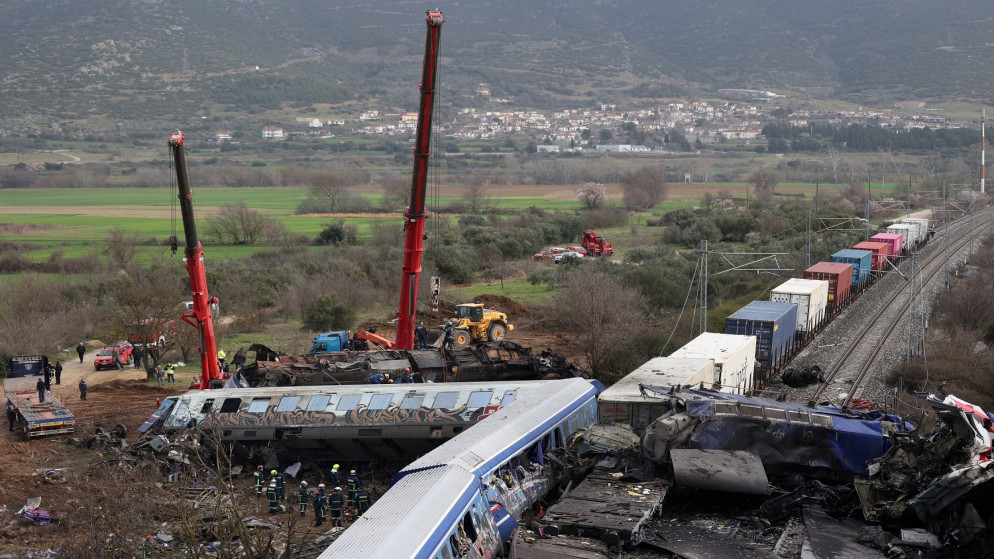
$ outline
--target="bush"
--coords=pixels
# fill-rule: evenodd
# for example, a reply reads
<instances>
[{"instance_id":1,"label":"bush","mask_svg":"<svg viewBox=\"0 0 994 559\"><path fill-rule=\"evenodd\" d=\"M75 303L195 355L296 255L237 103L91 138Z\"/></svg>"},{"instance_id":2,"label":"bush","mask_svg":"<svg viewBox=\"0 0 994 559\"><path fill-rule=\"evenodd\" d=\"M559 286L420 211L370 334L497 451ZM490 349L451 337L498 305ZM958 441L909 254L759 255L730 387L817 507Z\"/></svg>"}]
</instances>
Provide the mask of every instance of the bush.
<instances>
[{"instance_id":1,"label":"bush","mask_svg":"<svg viewBox=\"0 0 994 559\"><path fill-rule=\"evenodd\" d=\"M337 330L347 330L354 325L356 318L356 312L352 307L341 302L337 296L325 294L320 296L306 306L303 319L304 328L314 331Z\"/></svg>"}]
</instances>

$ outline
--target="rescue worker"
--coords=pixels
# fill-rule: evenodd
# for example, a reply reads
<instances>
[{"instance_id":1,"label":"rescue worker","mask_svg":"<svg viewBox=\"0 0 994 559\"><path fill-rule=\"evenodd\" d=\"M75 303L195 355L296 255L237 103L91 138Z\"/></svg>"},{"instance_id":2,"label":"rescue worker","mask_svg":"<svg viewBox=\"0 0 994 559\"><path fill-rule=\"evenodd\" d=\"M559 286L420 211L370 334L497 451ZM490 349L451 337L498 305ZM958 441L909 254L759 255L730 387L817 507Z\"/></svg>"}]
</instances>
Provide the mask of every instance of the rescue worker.
<instances>
[{"instance_id":1,"label":"rescue worker","mask_svg":"<svg viewBox=\"0 0 994 559\"><path fill-rule=\"evenodd\" d=\"M275 514L279 512L279 498L278 500L276 481L271 481L267 489L267 495L269 503L269 514Z\"/></svg>"},{"instance_id":2,"label":"rescue worker","mask_svg":"<svg viewBox=\"0 0 994 559\"><path fill-rule=\"evenodd\" d=\"M326 512L327 502L324 490L326 484L319 484L317 493L316 493L313 501L315 520L315 526L321 526L326 518Z\"/></svg>"},{"instance_id":3,"label":"rescue worker","mask_svg":"<svg viewBox=\"0 0 994 559\"><path fill-rule=\"evenodd\" d=\"M343 510L345 505L343 497L341 494L341 487L335 487L332 493L328 498L328 507L330 510L331 521L333 526L342 527L342 522Z\"/></svg>"},{"instance_id":4,"label":"rescue worker","mask_svg":"<svg viewBox=\"0 0 994 559\"><path fill-rule=\"evenodd\" d=\"M340 464L334 464L329 474L329 480L332 486L341 486L341 476L339 472Z\"/></svg>"},{"instance_id":5,"label":"rescue worker","mask_svg":"<svg viewBox=\"0 0 994 559\"><path fill-rule=\"evenodd\" d=\"M77 355L78 353L80 363L82 364L86 348L85 344L81 341L78 345L76 349Z\"/></svg>"},{"instance_id":6,"label":"rescue worker","mask_svg":"<svg viewBox=\"0 0 994 559\"><path fill-rule=\"evenodd\" d=\"M223 349L219 349L217 353L217 357L219 365L219 371L225 371L225 364L226 354Z\"/></svg>"},{"instance_id":7,"label":"rescue worker","mask_svg":"<svg viewBox=\"0 0 994 559\"><path fill-rule=\"evenodd\" d=\"M55 384L61 384L61 379L63 368L61 361L57 361L54 368L54 372Z\"/></svg>"},{"instance_id":8,"label":"rescue worker","mask_svg":"<svg viewBox=\"0 0 994 559\"><path fill-rule=\"evenodd\" d=\"M78 385L80 392L80 400L83 401L87 399L87 391L88 387L85 379L81 379Z\"/></svg>"},{"instance_id":9,"label":"rescue worker","mask_svg":"<svg viewBox=\"0 0 994 559\"><path fill-rule=\"evenodd\" d=\"M36 384L36 388L38 392L38 397L39 403L43 403L46 389L46 385L44 380L39 379Z\"/></svg>"},{"instance_id":10,"label":"rescue worker","mask_svg":"<svg viewBox=\"0 0 994 559\"><path fill-rule=\"evenodd\" d=\"M277 495L280 502L284 501L285 495L285 476L277 472L277 470L271 470L271 476L273 476L273 480L276 484L277 490Z\"/></svg>"},{"instance_id":11,"label":"rescue worker","mask_svg":"<svg viewBox=\"0 0 994 559\"><path fill-rule=\"evenodd\" d=\"M371 505L371 497L369 493L364 489L360 489L357 493L356 508L357 513L357 517L361 516Z\"/></svg>"},{"instance_id":12,"label":"rescue worker","mask_svg":"<svg viewBox=\"0 0 994 559\"><path fill-rule=\"evenodd\" d=\"M426 326L422 320L415 328L414 332L416 336L417 343L416 344L416 349L427 349L427 344L428 330Z\"/></svg>"},{"instance_id":13,"label":"rescue worker","mask_svg":"<svg viewBox=\"0 0 994 559\"><path fill-rule=\"evenodd\" d=\"M369 377L369 382L373 384L383 384L386 379L385 375L381 373L375 373Z\"/></svg>"},{"instance_id":14,"label":"rescue worker","mask_svg":"<svg viewBox=\"0 0 994 559\"><path fill-rule=\"evenodd\" d=\"M402 383L414 383L413 378L409 368L405 368L404 372L403 372L399 382Z\"/></svg>"},{"instance_id":15,"label":"rescue worker","mask_svg":"<svg viewBox=\"0 0 994 559\"><path fill-rule=\"evenodd\" d=\"M348 501L350 505L355 506L358 492L362 487L361 481L356 474L356 470L351 470L349 475L346 479L346 484L348 492Z\"/></svg>"},{"instance_id":16,"label":"rescue worker","mask_svg":"<svg viewBox=\"0 0 994 559\"><path fill-rule=\"evenodd\" d=\"M261 498L263 493L264 481L264 467L261 465L259 465L254 473L254 479L257 496L257 498Z\"/></svg>"},{"instance_id":17,"label":"rescue worker","mask_svg":"<svg viewBox=\"0 0 994 559\"><path fill-rule=\"evenodd\" d=\"M14 430L14 426L17 419L17 413L16 409L12 403L8 403L6 409L7 418L9 423L9 429L12 433Z\"/></svg>"},{"instance_id":18,"label":"rescue worker","mask_svg":"<svg viewBox=\"0 0 994 559\"><path fill-rule=\"evenodd\" d=\"M167 376L167 382L170 384L175 384L175 367L172 362L168 362L167 366L165 371Z\"/></svg>"},{"instance_id":19,"label":"rescue worker","mask_svg":"<svg viewBox=\"0 0 994 559\"><path fill-rule=\"evenodd\" d=\"M308 483L304 480L301 480L299 488L299 510L300 516L305 516L307 507L309 500L309 495L307 487Z\"/></svg>"}]
</instances>

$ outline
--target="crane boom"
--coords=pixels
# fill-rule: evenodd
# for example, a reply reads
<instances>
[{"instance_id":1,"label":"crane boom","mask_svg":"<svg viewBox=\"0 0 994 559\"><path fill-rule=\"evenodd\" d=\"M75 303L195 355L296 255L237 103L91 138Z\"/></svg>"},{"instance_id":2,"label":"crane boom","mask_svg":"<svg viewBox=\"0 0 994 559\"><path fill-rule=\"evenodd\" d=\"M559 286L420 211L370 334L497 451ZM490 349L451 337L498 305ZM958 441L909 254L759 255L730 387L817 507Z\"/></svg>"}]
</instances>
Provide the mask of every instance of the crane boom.
<instances>
[{"instance_id":1,"label":"crane boom","mask_svg":"<svg viewBox=\"0 0 994 559\"><path fill-rule=\"evenodd\" d=\"M193 309L183 314L181 319L197 329L200 335L200 355L202 370L201 379L193 384L193 388L202 389L210 388L213 380L220 380L222 376L218 360L211 304L217 301L209 296L207 288L202 246L200 242L195 221L192 199L192 191L189 185L184 147L185 136L178 131L169 138L169 145L174 159L179 193L178 195L185 237L184 258L189 276L193 301Z\"/></svg>"},{"instance_id":2,"label":"crane boom","mask_svg":"<svg viewBox=\"0 0 994 559\"><path fill-rule=\"evenodd\" d=\"M422 78L420 86L421 93L414 151L413 177L408 208L404 211L405 227L405 243L396 344L396 349L414 349L414 330L416 315L418 282L423 251L425 209L432 115L437 85L437 67L439 56L440 29L444 21L440 10L427 11L426 20L427 31Z\"/></svg>"}]
</instances>

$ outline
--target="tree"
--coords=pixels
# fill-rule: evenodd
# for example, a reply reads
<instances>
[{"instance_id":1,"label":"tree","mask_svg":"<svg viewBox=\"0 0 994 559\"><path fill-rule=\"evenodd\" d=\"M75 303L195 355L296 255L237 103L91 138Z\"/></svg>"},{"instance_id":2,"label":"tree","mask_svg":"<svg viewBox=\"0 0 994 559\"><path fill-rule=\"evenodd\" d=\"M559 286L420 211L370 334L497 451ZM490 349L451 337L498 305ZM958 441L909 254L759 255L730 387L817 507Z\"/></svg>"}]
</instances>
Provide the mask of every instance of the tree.
<instances>
[{"instance_id":1,"label":"tree","mask_svg":"<svg viewBox=\"0 0 994 559\"><path fill-rule=\"evenodd\" d=\"M577 200L581 201L588 210L592 210L601 206L606 198L606 188L603 183L588 182L576 190L576 196Z\"/></svg>"},{"instance_id":2,"label":"tree","mask_svg":"<svg viewBox=\"0 0 994 559\"><path fill-rule=\"evenodd\" d=\"M137 235L133 233L128 233L119 228L115 228L108 231L107 245L104 251L115 265L122 269L126 268L137 252L140 241Z\"/></svg>"},{"instance_id":3,"label":"tree","mask_svg":"<svg viewBox=\"0 0 994 559\"><path fill-rule=\"evenodd\" d=\"M468 205L470 213L484 213L488 211L491 205L491 199L487 194L488 187L490 186L490 182L483 173L477 172L467 177L463 191L464 199Z\"/></svg>"},{"instance_id":4,"label":"tree","mask_svg":"<svg viewBox=\"0 0 994 559\"><path fill-rule=\"evenodd\" d=\"M598 134L598 136L601 142L606 142L612 139L612 133L610 129L601 129Z\"/></svg>"},{"instance_id":5,"label":"tree","mask_svg":"<svg viewBox=\"0 0 994 559\"><path fill-rule=\"evenodd\" d=\"M665 169L657 166L639 168L638 170L625 172L622 176L620 181L623 192L623 198L626 208L633 211L641 211L649 209L665 200L668 188Z\"/></svg>"},{"instance_id":6,"label":"tree","mask_svg":"<svg viewBox=\"0 0 994 559\"><path fill-rule=\"evenodd\" d=\"M185 296L182 284L176 276L155 269L143 268L121 279L112 289L113 303L104 307L110 312L108 329L118 337L130 339L136 336L146 339L147 346L141 349L149 359L144 361L147 378L153 378L154 366L168 349L175 347L180 329L196 330L180 322L181 310L179 306ZM199 336L192 335L187 336L199 343Z\"/></svg>"},{"instance_id":7,"label":"tree","mask_svg":"<svg viewBox=\"0 0 994 559\"><path fill-rule=\"evenodd\" d=\"M356 319L356 311L352 306L344 304L338 297L332 294L326 294L318 297L306 305L303 313L303 323L306 328L313 331L336 330L344 330L352 327Z\"/></svg>"},{"instance_id":8,"label":"tree","mask_svg":"<svg viewBox=\"0 0 994 559\"><path fill-rule=\"evenodd\" d=\"M411 179L398 176L391 176L383 179L382 186L384 194L383 201L384 209L401 211L408 204L411 186Z\"/></svg>"},{"instance_id":9,"label":"tree","mask_svg":"<svg viewBox=\"0 0 994 559\"><path fill-rule=\"evenodd\" d=\"M761 200L768 200L773 197L778 181L778 176L775 172L761 169L754 172L750 179L754 186L756 196Z\"/></svg>"},{"instance_id":10,"label":"tree","mask_svg":"<svg viewBox=\"0 0 994 559\"><path fill-rule=\"evenodd\" d=\"M249 208L241 200L232 204L222 206L216 215L207 219L207 231L217 237L219 243L223 243L225 238L230 238L233 244L244 244L253 245L260 239L265 228L266 222L271 220L260 212Z\"/></svg>"},{"instance_id":11,"label":"tree","mask_svg":"<svg viewBox=\"0 0 994 559\"><path fill-rule=\"evenodd\" d=\"M638 290L626 287L613 277L592 271L589 266L580 266L565 279L561 289L553 299L553 306L547 316L552 316L557 324L567 335L562 335L560 340L585 356L595 378L602 378L611 371L616 360L627 353L647 323L645 314L646 300Z\"/></svg>"},{"instance_id":12,"label":"tree","mask_svg":"<svg viewBox=\"0 0 994 559\"><path fill-rule=\"evenodd\" d=\"M309 181L309 188L312 198L319 202L314 209L334 213L340 213L358 211L366 211L370 205L366 199L351 191L350 187L366 177L365 171L355 166L350 166L347 173L339 173L331 171L321 172L313 174Z\"/></svg>"},{"instance_id":13,"label":"tree","mask_svg":"<svg viewBox=\"0 0 994 559\"><path fill-rule=\"evenodd\" d=\"M354 224L347 224L344 219L338 219L325 226L319 234L315 242L320 245L354 245L357 241L357 226Z\"/></svg>"}]
</instances>

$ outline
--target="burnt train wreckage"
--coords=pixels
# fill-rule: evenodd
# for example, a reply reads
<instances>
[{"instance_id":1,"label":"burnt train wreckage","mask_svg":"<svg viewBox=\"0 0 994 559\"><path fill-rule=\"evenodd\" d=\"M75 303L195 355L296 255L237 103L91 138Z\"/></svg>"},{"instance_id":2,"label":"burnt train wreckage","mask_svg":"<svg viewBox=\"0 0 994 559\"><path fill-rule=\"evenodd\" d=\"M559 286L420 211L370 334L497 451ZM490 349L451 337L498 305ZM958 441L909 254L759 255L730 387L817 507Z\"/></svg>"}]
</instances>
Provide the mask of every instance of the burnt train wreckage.
<instances>
[{"instance_id":1,"label":"burnt train wreckage","mask_svg":"<svg viewBox=\"0 0 994 559\"><path fill-rule=\"evenodd\" d=\"M535 354L531 349L510 341L500 341L481 344L451 350L389 350L349 351L288 356L280 354L261 344L254 344L248 348L248 352L255 352L256 361L243 366L235 378L240 385L251 387L306 386L369 383L372 375L378 374L389 375L391 380L400 381L409 372L411 382L445 382L500 381L580 377L584 375L583 369L547 349ZM244 359L244 352L240 352L236 358Z\"/></svg>"}]
</instances>

